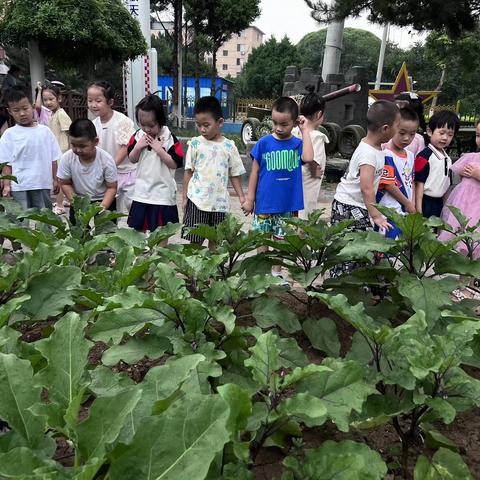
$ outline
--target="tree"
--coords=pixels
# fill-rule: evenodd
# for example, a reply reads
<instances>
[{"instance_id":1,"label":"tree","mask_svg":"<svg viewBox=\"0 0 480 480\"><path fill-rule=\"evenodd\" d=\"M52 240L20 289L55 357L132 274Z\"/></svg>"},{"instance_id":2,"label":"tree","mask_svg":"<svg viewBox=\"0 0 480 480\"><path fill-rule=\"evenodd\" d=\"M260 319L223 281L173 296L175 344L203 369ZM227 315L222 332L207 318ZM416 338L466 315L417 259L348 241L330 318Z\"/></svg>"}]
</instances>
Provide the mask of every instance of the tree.
<instances>
[{"instance_id":1,"label":"tree","mask_svg":"<svg viewBox=\"0 0 480 480\"><path fill-rule=\"evenodd\" d=\"M343 42L343 51L342 53L340 71L345 72L352 67L359 65L365 67L369 78L373 79L375 75L381 41L377 36L366 30L351 28L345 28ZM300 67L309 67L318 70L321 66L323 57L326 35L326 29L321 30L309 33L303 37L297 45L297 47L300 57Z\"/></svg>"},{"instance_id":2,"label":"tree","mask_svg":"<svg viewBox=\"0 0 480 480\"><path fill-rule=\"evenodd\" d=\"M238 79L239 86L237 91L239 95L248 97L265 98L274 98L281 95L283 86L283 79L286 67L290 65L298 65L300 58L296 47L292 44L286 35L281 41L277 41L273 36L262 45L254 49L249 57L247 62L244 67L242 74Z\"/></svg>"},{"instance_id":3,"label":"tree","mask_svg":"<svg viewBox=\"0 0 480 480\"><path fill-rule=\"evenodd\" d=\"M56 63L63 65L84 65L91 79L93 77L95 63L101 59L109 59L119 62L134 58L146 52L146 44L138 24L128 12L121 0L41 0L0 0L0 44L8 46L25 46L30 39L36 39L43 54Z\"/></svg>"},{"instance_id":4,"label":"tree","mask_svg":"<svg viewBox=\"0 0 480 480\"><path fill-rule=\"evenodd\" d=\"M197 0L188 2L189 8L189 15L197 35L202 34L211 40L212 58L212 70L211 75L212 81L211 90L213 96L216 90L217 60L217 52L221 45L229 39L232 34L239 33L250 25L253 21L260 13L259 4L259 0Z\"/></svg>"},{"instance_id":5,"label":"tree","mask_svg":"<svg viewBox=\"0 0 480 480\"><path fill-rule=\"evenodd\" d=\"M457 36L464 30L474 30L475 22L480 16L480 0L466 0L450 2L437 0L338 0L331 2L316 0L304 0L312 10L312 16L320 22L343 19L349 16L357 16L366 9L369 13L368 18L375 23L390 23L401 26L412 26L417 30L432 30L445 29L450 35Z\"/></svg>"}]
</instances>

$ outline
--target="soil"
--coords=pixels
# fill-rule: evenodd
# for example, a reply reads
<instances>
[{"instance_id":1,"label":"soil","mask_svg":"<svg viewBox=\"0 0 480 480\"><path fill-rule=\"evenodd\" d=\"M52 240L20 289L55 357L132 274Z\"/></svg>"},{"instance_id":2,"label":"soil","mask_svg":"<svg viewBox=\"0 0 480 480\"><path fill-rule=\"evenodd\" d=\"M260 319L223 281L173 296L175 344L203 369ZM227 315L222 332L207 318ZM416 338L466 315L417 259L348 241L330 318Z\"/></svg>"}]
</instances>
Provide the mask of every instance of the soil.
<instances>
[{"instance_id":1,"label":"soil","mask_svg":"<svg viewBox=\"0 0 480 480\"><path fill-rule=\"evenodd\" d=\"M386 478L397 480L404 479L395 465L398 461L401 445L394 428L389 424L366 431L353 431L342 434L332 423L328 422L321 427L304 429L303 441L306 448L318 448L326 440L342 441L348 439L364 443L381 454L386 463L393 467ZM439 424L434 427L457 445L461 454L475 479L480 479L480 409L476 408L459 414L451 425ZM255 479L262 480L280 479L284 470L281 462L291 451L292 443L283 450L276 447L262 449L257 457L255 465L252 470ZM354 329L322 304L314 303L308 313L315 318L329 317L335 321L341 345L342 357L350 348ZM165 363L168 355L153 361L145 358L132 365L121 362L111 368L116 372L124 372L137 383L141 382L150 368ZM19 327L24 341L33 342L43 337L53 325L53 320L28 325L24 324ZM307 312L307 296L297 291L283 293L280 298L291 310L304 317ZM325 356L313 348L303 332L293 335L312 363L320 363ZM69 444L62 438L58 438L55 459L68 467L73 461L73 452ZM254 320L251 316L251 304L244 302L235 310L241 325L254 325ZM95 342L89 354L89 365L93 366L101 363L101 357L108 346L101 342ZM417 458L420 454L431 456L435 452L424 446L419 446L416 450L412 450L410 456L410 474L408 480L413 478L412 472ZM465 367L467 373L480 380L480 370L473 367ZM80 420L87 417L90 404L86 403L81 407Z\"/></svg>"}]
</instances>

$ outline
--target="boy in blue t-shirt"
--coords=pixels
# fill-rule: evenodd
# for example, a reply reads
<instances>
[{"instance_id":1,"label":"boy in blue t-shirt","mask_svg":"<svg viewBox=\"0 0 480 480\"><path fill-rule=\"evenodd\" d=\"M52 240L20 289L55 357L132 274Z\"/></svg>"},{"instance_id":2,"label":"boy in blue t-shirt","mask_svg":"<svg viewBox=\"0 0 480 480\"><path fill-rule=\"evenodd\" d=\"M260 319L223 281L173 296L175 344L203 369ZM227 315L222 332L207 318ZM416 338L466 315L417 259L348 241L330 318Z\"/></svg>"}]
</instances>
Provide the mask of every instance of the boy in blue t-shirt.
<instances>
[{"instance_id":1,"label":"boy in blue t-shirt","mask_svg":"<svg viewBox=\"0 0 480 480\"><path fill-rule=\"evenodd\" d=\"M304 209L302 177L302 163L312 162L314 157L313 148L310 137L310 125L304 117L300 117L297 103L291 97L281 97L272 104L273 133L260 139L250 153L252 160L252 168L249 181L248 192L246 199L242 205L243 210L247 214L254 210L253 229L265 233L271 234L274 239L284 239L284 219L296 216L299 210ZM303 141L292 135L292 130L297 124L302 132ZM281 266L274 267L273 275L281 277ZM266 248L259 248L258 253L266 252Z\"/></svg>"}]
</instances>

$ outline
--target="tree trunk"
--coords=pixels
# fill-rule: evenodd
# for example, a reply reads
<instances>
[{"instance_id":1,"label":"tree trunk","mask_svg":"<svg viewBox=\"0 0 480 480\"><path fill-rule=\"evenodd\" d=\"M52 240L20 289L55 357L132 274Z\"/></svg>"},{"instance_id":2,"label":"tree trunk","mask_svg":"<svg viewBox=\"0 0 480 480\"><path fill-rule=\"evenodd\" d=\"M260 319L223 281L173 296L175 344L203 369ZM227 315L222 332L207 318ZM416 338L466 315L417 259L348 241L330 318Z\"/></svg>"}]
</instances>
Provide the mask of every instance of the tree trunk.
<instances>
[{"instance_id":1,"label":"tree trunk","mask_svg":"<svg viewBox=\"0 0 480 480\"><path fill-rule=\"evenodd\" d=\"M216 89L216 84L217 70L216 66L217 62L217 49L215 44L213 48L212 62L211 83L211 95L215 97Z\"/></svg>"},{"instance_id":2,"label":"tree trunk","mask_svg":"<svg viewBox=\"0 0 480 480\"><path fill-rule=\"evenodd\" d=\"M436 88L435 91L440 92L443 86L445 78L446 72L446 64L442 69L441 77L440 78L439 83ZM434 112L435 114L435 108L438 102L438 95L432 99L432 102L430 110L430 114L433 115Z\"/></svg>"}]
</instances>

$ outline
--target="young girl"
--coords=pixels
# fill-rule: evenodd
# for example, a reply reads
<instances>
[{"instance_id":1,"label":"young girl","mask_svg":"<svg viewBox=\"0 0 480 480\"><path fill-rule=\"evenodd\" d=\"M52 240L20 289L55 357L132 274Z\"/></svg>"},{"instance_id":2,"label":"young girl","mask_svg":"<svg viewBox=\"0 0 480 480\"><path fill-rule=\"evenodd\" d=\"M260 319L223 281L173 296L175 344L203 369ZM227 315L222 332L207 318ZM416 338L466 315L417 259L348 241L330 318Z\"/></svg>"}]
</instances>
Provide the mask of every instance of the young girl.
<instances>
[{"instance_id":1,"label":"young girl","mask_svg":"<svg viewBox=\"0 0 480 480\"><path fill-rule=\"evenodd\" d=\"M446 202L441 214L442 219L454 228L458 228L459 224L455 217L448 207L452 206L456 207L461 211L463 215L469 219L469 226L475 226L480 220L480 179L475 178L474 171L480 168L480 153L469 153L464 155L452 165L451 170L462 177L460 182L451 192ZM453 235L443 230L438 237L441 241L447 241L453 238ZM467 255L467 249L463 242L456 243L456 249L463 254ZM476 145L480 149L480 123L476 124ZM480 246L474 250L474 259L480 259Z\"/></svg>"},{"instance_id":2,"label":"young girl","mask_svg":"<svg viewBox=\"0 0 480 480\"><path fill-rule=\"evenodd\" d=\"M61 98L60 82L49 82L41 87L40 94L42 105L42 111L48 110L50 113L48 116L48 126L57 140L61 150L62 154L70 149L68 131L72 121L61 105L62 96ZM53 206L53 211L57 214L65 214L64 201L64 195L61 189L56 197L56 201ZM39 123L41 123L42 113L39 116ZM38 108L38 98L36 105Z\"/></svg>"},{"instance_id":3,"label":"young girl","mask_svg":"<svg viewBox=\"0 0 480 480\"><path fill-rule=\"evenodd\" d=\"M302 165L302 172L304 199L304 210L299 212L299 217L303 219L307 219L309 214L317 208L317 202L325 170L326 162L325 143L329 142L328 137L317 129L322 124L324 117L325 101L318 94L314 93L314 87L309 85L306 89L308 93L301 101L300 106L300 115L304 116L307 122L311 127L310 135L314 152L314 161L308 164ZM300 137L300 129L296 128L294 134Z\"/></svg>"},{"instance_id":4,"label":"young girl","mask_svg":"<svg viewBox=\"0 0 480 480\"><path fill-rule=\"evenodd\" d=\"M118 212L128 214L131 204L131 193L133 190L135 182L135 165L129 161L127 146L129 141L135 130L133 123L128 117L117 111L113 110L115 92L113 87L109 82L103 81L97 81L89 85L87 92L87 98L88 108L96 117L93 122L95 126L99 140L99 146L113 157L117 166L118 174L118 185L117 208Z\"/></svg>"},{"instance_id":5,"label":"young girl","mask_svg":"<svg viewBox=\"0 0 480 480\"><path fill-rule=\"evenodd\" d=\"M128 225L138 231L152 231L169 223L179 223L176 195L175 169L182 166L183 160L183 151L181 145L165 124L166 120L162 102L156 94L146 96L136 107L136 116L137 122L141 128L132 137L128 146L129 160L134 163L138 163L136 174L136 181L132 197L132 203L128 220Z\"/></svg>"}]
</instances>

